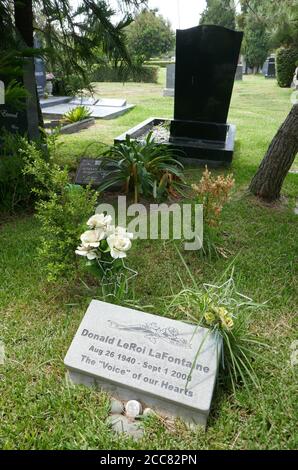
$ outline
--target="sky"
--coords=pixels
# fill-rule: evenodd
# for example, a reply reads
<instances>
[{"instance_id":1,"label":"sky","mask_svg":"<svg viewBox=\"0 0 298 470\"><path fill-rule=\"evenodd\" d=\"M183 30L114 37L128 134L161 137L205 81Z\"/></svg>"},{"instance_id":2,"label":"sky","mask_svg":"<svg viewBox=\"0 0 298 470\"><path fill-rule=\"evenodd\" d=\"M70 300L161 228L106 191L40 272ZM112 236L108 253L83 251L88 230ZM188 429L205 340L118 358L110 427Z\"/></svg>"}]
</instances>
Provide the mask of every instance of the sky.
<instances>
[{"instance_id":1,"label":"sky","mask_svg":"<svg viewBox=\"0 0 298 470\"><path fill-rule=\"evenodd\" d=\"M204 9L206 4L206 0L149 0L149 8L158 8L160 13L171 22L173 29L186 29L198 25L200 16Z\"/></svg>"},{"instance_id":2,"label":"sky","mask_svg":"<svg viewBox=\"0 0 298 470\"><path fill-rule=\"evenodd\" d=\"M163 16L169 20L172 26L173 30L180 29L186 29L190 27L197 26L199 22L200 15L204 9L206 4L206 0L148 0L148 4L150 8L158 8L160 13ZM110 5L116 9L117 4L117 0L109 0ZM70 0L70 2L74 7L78 4L80 0Z\"/></svg>"}]
</instances>

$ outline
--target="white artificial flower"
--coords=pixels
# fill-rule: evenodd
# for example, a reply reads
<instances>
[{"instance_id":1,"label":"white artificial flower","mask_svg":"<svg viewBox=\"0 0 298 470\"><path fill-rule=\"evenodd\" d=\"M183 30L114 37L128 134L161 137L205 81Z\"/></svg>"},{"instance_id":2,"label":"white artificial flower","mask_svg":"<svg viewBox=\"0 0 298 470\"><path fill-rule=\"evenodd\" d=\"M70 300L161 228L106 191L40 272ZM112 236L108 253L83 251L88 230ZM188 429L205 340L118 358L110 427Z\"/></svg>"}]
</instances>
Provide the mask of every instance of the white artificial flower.
<instances>
[{"instance_id":1,"label":"white artificial flower","mask_svg":"<svg viewBox=\"0 0 298 470\"><path fill-rule=\"evenodd\" d=\"M122 258L127 256L126 252L131 248L131 239L133 239L133 234L127 232L125 228L117 226L119 227L110 227L110 229L113 229L112 233L108 236L107 240L110 250L111 257L115 259Z\"/></svg>"},{"instance_id":2,"label":"white artificial flower","mask_svg":"<svg viewBox=\"0 0 298 470\"><path fill-rule=\"evenodd\" d=\"M83 233L80 238L82 242L82 246L86 248L98 248L101 240L103 239L105 235L102 231L95 229L97 230L89 230Z\"/></svg>"},{"instance_id":3,"label":"white artificial flower","mask_svg":"<svg viewBox=\"0 0 298 470\"><path fill-rule=\"evenodd\" d=\"M112 217L109 215L105 216L102 212L102 214L96 214L91 217L87 222L87 225L91 228L106 229L112 222Z\"/></svg>"},{"instance_id":4,"label":"white artificial flower","mask_svg":"<svg viewBox=\"0 0 298 470\"><path fill-rule=\"evenodd\" d=\"M92 260L96 259L97 257L96 251L90 247L88 247L81 245L83 246L79 246L75 252L78 255L87 257L87 259L91 261Z\"/></svg>"},{"instance_id":5,"label":"white artificial flower","mask_svg":"<svg viewBox=\"0 0 298 470\"><path fill-rule=\"evenodd\" d=\"M94 228L98 233L100 238L100 240L106 239L108 235L108 231L113 218L109 215L105 216L102 212L102 214L96 214L93 216L88 220L87 224L90 228Z\"/></svg>"}]
</instances>

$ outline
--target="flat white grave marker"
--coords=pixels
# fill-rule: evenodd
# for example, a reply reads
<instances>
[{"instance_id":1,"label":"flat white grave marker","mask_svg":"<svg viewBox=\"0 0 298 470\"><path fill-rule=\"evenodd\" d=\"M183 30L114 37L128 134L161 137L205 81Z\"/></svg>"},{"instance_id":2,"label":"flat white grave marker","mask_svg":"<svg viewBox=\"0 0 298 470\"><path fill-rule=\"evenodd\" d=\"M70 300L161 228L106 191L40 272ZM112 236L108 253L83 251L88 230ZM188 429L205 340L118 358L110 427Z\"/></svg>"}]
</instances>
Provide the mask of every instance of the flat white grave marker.
<instances>
[{"instance_id":1,"label":"flat white grave marker","mask_svg":"<svg viewBox=\"0 0 298 470\"><path fill-rule=\"evenodd\" d=\"M64 361L73 382L99 386L121 400L138 400L143 404L167 415L180 417L188 422L205 425L210 409L220 354L220 345L207 329L162 317L94 300L89 306L69 349Z\"/></svg>"}]
</instances>

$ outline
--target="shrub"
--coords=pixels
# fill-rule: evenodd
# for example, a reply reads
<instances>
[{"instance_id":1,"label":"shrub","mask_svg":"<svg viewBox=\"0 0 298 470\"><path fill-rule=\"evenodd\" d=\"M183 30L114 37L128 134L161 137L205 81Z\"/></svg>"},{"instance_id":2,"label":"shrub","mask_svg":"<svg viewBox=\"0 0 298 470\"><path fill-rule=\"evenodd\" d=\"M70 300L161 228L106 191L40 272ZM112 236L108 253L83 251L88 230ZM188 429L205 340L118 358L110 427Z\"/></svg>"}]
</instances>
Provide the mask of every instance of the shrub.
<instances>
[{"instance_id":1,"label":"shrub","mask_svg":"<svg viewBox=\"0 0 298 470\"><path fill-rule=\"evenodd\" d=\"M41 152L34 143L27 143L23 152L26 159L24 174L34 176L34 185L32 190L38 198L36 205L36 215L41 224L41 230L40 243L37 249L38 258L45 272L48 281L55 281L62 277L71 275L76 267L75 251L77 244L77 240L83 230L85 219L93 214L97 199L97 193L89 187L85 188L69 183L68 168L61 169L58 165L53 163L52 149L55 142L49 145L49 160L45 161Z\"/></svg>"},{"instance_id":2,"label":"shrub","mask_svg":"<svg viewBox=\"0 0 298 470\"><path fill-rule=\"evenodd\" d=\"M290 87L292 82L296 66L295 65L298 58L298 47L294 45L287 48L283 47L278 50L276 56L277 80L280 87Z\"/></svg>"},{"instance_id":3,"label":"shrub","mask_svg":"<svg viewBox=\"0 0 298 470\"><path fill-rule=\"evenodd\" d=\"M173 193L174 185L175 180L181 181L183 165L176 160L174 155L172 149L160 144L155 143L151 133L149 133L144 143L133 140L127 135L126 141L122 143L118 143L109 149L104 155L107 161L103 163L116 168L110 172L109 177L100 185L99 189L103 190L116 184L123 183L126 194L133 194L134 202L137 203L141 195L148 198L153 197L158 200L165 198L169 193Z\"/></svg>"},{"instance_id":4,"label":"shrub","mask_svg":"<svg viewBox=\"0 0 298 470\"><path fill-rule=\"evenodd\" d=\"M225 176L221 175L217 177L213 177L207 166L199 183L200 184L193 184L192 188L195 194L196 202L203 204L204 228L204 234L203 253L208 254L210 257L214 252L217 253L223 254L223 252L216 244L218 240L221 213L224 206L227 202L231 191L234 185L234 180L232 175Z\"/></svg>"},{"instance_id":5,"label":"shrub","mask_svg":"<svg viewBox=\"0 0 298 470\"><path fill-rule=\"evenodd\" d=\"M155 66L143 66L141 67L136 69L132 74L132 81L135 82L153 83L157 83L158 81L158 72L159 68Z\"/></svg>"},{"instance_id":6,"label":"shrub","mask_svg":"<svg viewBox=\"0 0 298 470\"><path fill-rule=\"evenodd\" d=\"M72 123L78 122L86 119L90 117L92 113L91 112L86 106L78 106L65 113L63 117L63 121L67 122Z\"/></svg>"},{"instance_id":7,"label":"shrub","mask_svg":"<svg viewBox=\"0 0 298 470\"><path fill-rule=\"evenodd\" d=\"M175 64L176 63L170 60L150 60L145 62L145 65L158 67L162 68L166 68L168 64L169 65Z\"/></svg>"},{"instance_id":8,"label":"shrub","mask_svg":"<svg viewBox=\"0 0 298 470\"><path fill-rule=\"evenodd\" d=\"M158 79L158 67L148 66L137 66L132 69L122 68L115 68L110 65L102 65L104 66L93 67L92 81L97 82L136 82L153 83L157 83Z\"/></svg>"},{"instance_id":9,"label":"shrub","mask_svg":"<svg viewBox=\"0 0 298 470\"><path fill-rule=\"evenodd\" d=\"M23 175L24 161L24 157L21 151L25 144L25 139L17 134L11 134L6 131L2 131L1 141L0 168L0 210L12 213L18 209L30 207L33 202L33 196L31 192L31 188L33 179L28 175Z\"/></svg>"},{"instance_id":10,"label":"shrub","mask_svg":"<svg viewBox=\"0 0 298 470\"><path fill-rule=\"evenodd\" d=\"M53 91L54 95L69 96L73 96L79 93L82 89L87 89L92 93L92 86L90 85L91 79L88 73L86 78L82 78L82 76L77 74L72 74L72 75L56 77L53 81Z\"/></svg>"}]
</instances>

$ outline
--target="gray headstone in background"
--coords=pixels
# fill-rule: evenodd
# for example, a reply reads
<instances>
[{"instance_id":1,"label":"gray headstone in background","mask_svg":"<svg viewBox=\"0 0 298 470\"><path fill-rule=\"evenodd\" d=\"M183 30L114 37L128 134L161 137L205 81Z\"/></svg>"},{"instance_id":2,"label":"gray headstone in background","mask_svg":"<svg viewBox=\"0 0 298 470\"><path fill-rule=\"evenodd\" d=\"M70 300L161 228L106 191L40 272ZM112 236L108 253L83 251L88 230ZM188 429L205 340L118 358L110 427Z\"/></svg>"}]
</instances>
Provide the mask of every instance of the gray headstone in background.
<instances>
[{"instance_id":1,"label":"gray headstone in background","mask_svg":"<svg viewBox=\"0 0 298 470\"><path fill-rule=\"evenodd\" d=\"M78 97L71 99L69 102L69 104L79 106L94 106L98 102L98 98L95 98Z\"/></svg>"},{"instance_id":2,"label":"gray headstone in background","mask_svg":"<svg viewBox=\"0 0 298 470\"><path fill-rule=\"evenodd\" d=\"M267 78L275 78L276 76L276 70L275 57L268 57L265 62L262 69L262 72L266 79Z\"/></svg>"},{"instance_id":3,"label":"gray headstone in background","mask_svg":"<svg viewBox=\"0 0 298 470\"><path fill-rule=\"evenodd\" d=\"M115 397L123 401L130 400L139 400L144 407L153 408L161 414L180 417L189 423L206 425L216 379L221 345L207 329L162 317L98 301L92 300L64 360L71 379L74 383L82 383L88 386L97 386L109 392ZM186 380L191 374L191 381Z\"/></svg>"},{"instance_id":4,"label":"gray headstone in background","mask_svg":"<svg viewBox=\"0 0 298 470\"><path fill-rule=\"evenodd\" d=\"M243 66L242 64L238 64L235 76L235 80L237 81L239 80L243 80Z\"/></svg>"},{"instance_id":5,"label":"gray headstone in background","mask_svg":"<svg viewBox=\"0 0 298 470\"><path fill-rule=\"evenodd\" d=\"M94 106L109 107L114 107L118 108L119 107L123 107L127 105L127 101L124 99L106 99L77 97L71 100L70 103L72 105Z\"/></svg>"},{"instance_id":6,"label":"gray headstone in background","mask_svg":"<svg viewBox=\"0 0 298 470\"><path fill-rule=\"evenodd\" d=\"M35 57L34 59L35 69L35 74L37 89L38 95L41 99L44 95L46 83L46 73L45 64L43 58L39 57ZM37 35L35 35L34 40L34 48L41 49L42 45L40 40Z\"/></svg>"},{"instance_id":7,"label":"gray headstone in background","mask_svg":"<svg viewBox=\"0 0 298 470\"><path fill-rule=\"evenodd\" d=\"M169 64L167 65L166 76L166 87L164 90L164 96L174 96L175 84L175 64Z\"/></svg>"}]
</instances>

